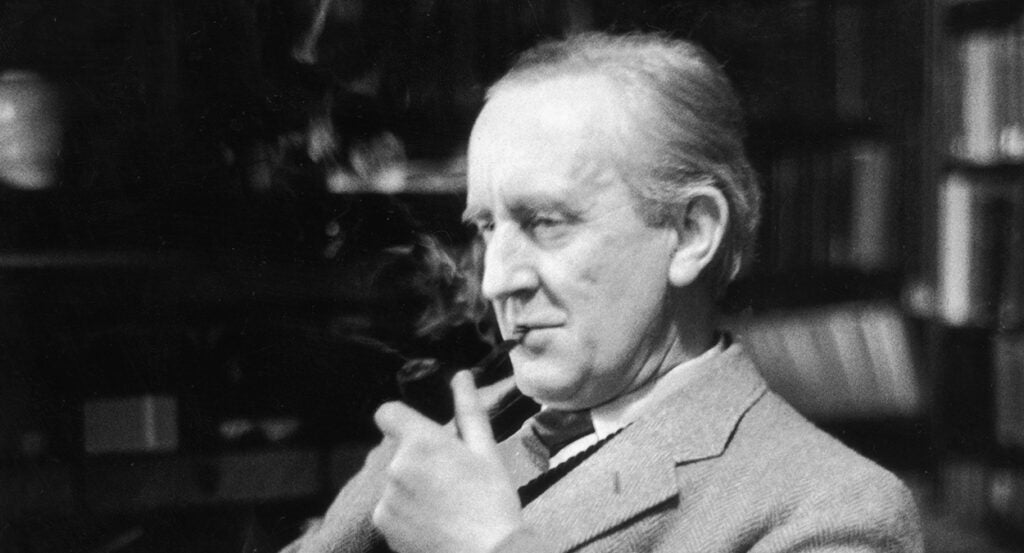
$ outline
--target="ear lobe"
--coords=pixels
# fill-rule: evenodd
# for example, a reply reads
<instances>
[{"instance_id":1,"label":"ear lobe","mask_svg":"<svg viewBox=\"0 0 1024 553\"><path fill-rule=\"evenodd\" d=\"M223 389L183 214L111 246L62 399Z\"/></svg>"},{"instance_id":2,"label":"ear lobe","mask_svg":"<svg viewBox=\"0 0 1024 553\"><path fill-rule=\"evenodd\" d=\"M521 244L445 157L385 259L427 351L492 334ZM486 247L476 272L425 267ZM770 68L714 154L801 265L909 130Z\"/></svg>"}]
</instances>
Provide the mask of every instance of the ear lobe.
<instances>
[{"instance_id":1,"label":"ear lobe","mask_svg":"<svg viewBox=\"0 0 1024 553\"><path fill-rule=\"evenodd\" d=\"M687 206L684 219L677 225L676 232L678 237L677 248L673 253L669 268L669 280L672 285L678 287L688 286L696 281L702 272L713 260L721 245L728 223L729 212L728 205L723 193L715 186L703 186L696 189Z\"/></svg>"}]
</instances>

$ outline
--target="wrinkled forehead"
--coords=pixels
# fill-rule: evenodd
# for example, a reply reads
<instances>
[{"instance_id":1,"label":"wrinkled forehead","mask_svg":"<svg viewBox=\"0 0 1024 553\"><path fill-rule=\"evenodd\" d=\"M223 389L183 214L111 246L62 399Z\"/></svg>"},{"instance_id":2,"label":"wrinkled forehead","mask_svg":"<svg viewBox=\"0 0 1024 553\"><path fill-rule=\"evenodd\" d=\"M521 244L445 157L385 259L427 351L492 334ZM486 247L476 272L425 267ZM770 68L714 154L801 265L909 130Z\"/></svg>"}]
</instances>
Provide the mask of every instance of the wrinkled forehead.
<instances>
[{"instance_id":1,"label":"wrinkled forehead","mask_svg":"<svg viewBox=\"0 0 1024 553\"><path fill-rule=\"evenodd\" d=\"M468 204L477 205L489 202L493 194L513 186L518 187L533 183L555 187L559 184L586 182L596 185L613 179L621 166L620 160L627 146L622 138L627 124L626 113L616 102L622 96L608 80L592 76L575 76L504 88L488 101L477 120L470 139L468 161Z\"/></svg>"}]
</instances>

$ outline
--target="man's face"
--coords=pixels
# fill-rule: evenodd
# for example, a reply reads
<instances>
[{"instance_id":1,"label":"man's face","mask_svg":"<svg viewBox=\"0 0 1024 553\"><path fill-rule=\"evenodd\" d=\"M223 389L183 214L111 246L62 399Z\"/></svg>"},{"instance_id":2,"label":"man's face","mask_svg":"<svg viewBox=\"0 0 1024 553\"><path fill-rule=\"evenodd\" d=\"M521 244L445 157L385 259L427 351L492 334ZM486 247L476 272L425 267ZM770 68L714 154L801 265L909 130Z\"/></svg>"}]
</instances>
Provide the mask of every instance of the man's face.
<instances>
[{"instance_id":1,"label":"man's face","mask_svg":"<svg viewBox=\"0 0 1024 553\"><path fill-rule=\"evenodd\" d=\"M593 407L626 393L654 375L674 344L668 274L670 259L679 239L674 229L650 227L637 213L631 192L613 165L609 151L640 145L616 143L614 127L623 123L612 86L598 79L569 78L504 90L487 103L474 129L469 152L469 179L466 218L478 225L486 247L482 292L492 302L504 336L525 332L522 344L511 352L518 388L537 401L555 407L577 409Z\"/></svg>"}]
</instances>

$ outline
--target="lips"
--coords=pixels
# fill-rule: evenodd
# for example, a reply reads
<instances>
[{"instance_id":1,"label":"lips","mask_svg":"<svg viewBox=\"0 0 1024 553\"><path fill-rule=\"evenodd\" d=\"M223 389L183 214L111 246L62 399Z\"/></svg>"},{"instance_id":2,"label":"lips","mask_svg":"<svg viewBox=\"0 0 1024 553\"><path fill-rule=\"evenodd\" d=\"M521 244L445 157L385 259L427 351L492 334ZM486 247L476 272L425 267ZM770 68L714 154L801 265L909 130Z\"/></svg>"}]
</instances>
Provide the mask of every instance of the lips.
<instances>
[{"instance_id":1,"label":"lips","mask_svg":"<svg viewBox=\"0 0 1024 553\"><path fill-rule=\"evenodd\" d=\"M503 327L516 336L523 337L527 332L563 327L567 323L565 314L556 312L534 312L529 314L516 310L510 309L504 313L502 318L506 323Z\"/></svg>"},{"instance_id":2,"label":"lips","mask_svg":"<svg viewBox=\"0 0 1024 553\"><path fill-rule=\"evenodd\" d=\"M527 347L531 345L536 345L536 341L539 336L538 332L560 327L562 325L554 324L545 324L532 323L528 324L518 324L513 326L513 339L519 340L521 344Z\"/></svg>"},{"instance_id":3,"label":"lips","mask_svg":"<svg viewBox=\"0 0 1024 553\"><path fill-rule=\"evenodd\" d=\"M560 323L548 322L517 322L511 326L516 334L521 334L529 331L547 329L562 326Z\"/></svg>"}]
</instances>

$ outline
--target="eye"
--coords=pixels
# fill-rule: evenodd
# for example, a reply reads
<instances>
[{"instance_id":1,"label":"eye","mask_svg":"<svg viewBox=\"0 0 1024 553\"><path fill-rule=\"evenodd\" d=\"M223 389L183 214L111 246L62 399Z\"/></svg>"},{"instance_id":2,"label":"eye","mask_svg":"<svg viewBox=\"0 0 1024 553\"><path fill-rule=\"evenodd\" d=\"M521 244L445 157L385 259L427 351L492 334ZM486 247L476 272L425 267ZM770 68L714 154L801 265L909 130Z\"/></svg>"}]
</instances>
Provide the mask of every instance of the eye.
<instances>
[{"instance_id":1,"label":"eye","mask_svg":"<svg viewBox=\"0 0 1024 553\"><path fill-rule=\"evenodd\" d=\"M550 241L556 239L564 233L570 221L566 217L555 214L536 214L527 219L523 226L526 231L538 241Z\"/></svg>"},{"instance_id":2,"label":"eye","mask_svg":"<svg viewBox=\"0 0 1024 553\"><path fill-rule=\"evenodd\" d=\"M529 219L526 224L526 227L530 229L540 229L553 227L564 223L563 219L558 217L546 215L537 215Z\"/></svg>"}]
</instances>

